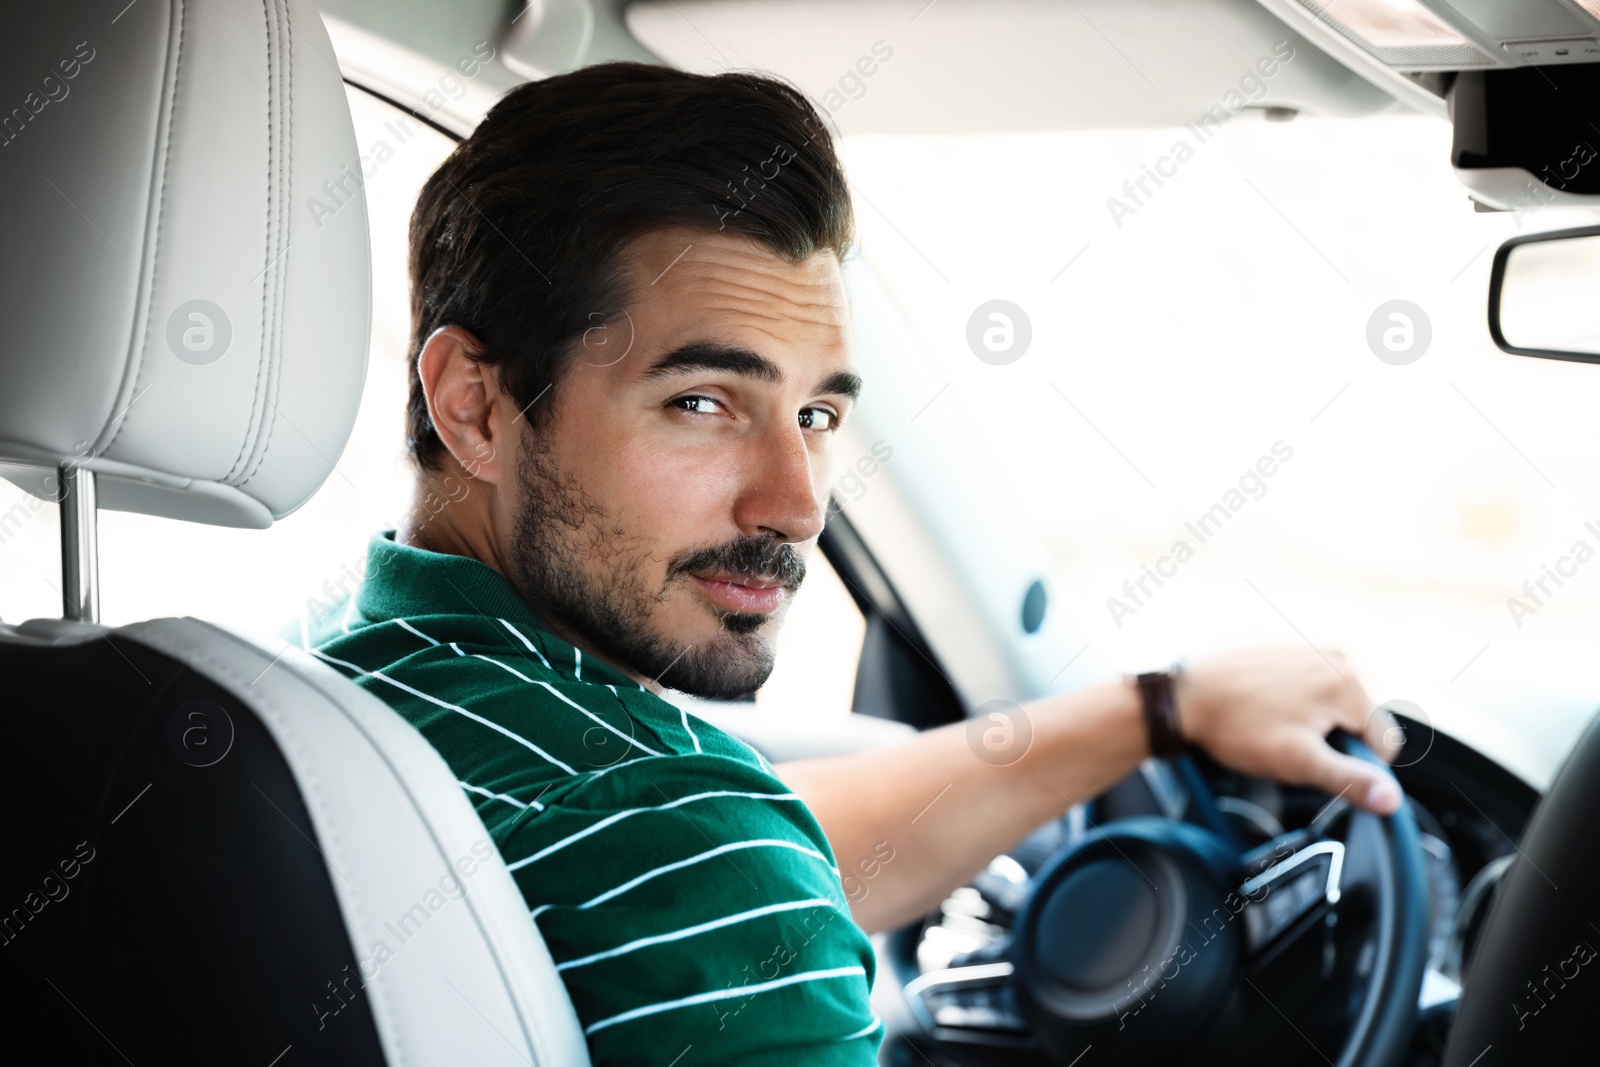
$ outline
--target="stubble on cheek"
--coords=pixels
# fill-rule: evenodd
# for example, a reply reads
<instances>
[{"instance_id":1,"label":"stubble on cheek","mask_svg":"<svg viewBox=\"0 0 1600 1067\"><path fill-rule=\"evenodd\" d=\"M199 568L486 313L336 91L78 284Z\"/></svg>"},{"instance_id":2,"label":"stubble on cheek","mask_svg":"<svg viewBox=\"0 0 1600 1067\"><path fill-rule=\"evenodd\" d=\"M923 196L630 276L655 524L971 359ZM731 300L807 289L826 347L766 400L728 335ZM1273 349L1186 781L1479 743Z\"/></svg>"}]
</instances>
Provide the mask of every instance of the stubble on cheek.
<instances>
[{"instance_id":1,"label":"stubble on cheek","mask_svg":"<svg viewBox=\"0 0 1600 1067\"><path fill-rule=\"evenodd\" d=\"M650 529L649 517L627 516L607 507L584 487L579 474L560 470L551 456L531 442L519 463L518 474L522 499L515 525L511 557L518 593L546 622L633 673L690 693L724 699L747 694L766 681L775 653L766 635L772 633L782 612L767 616L723 613L699 595L687 573L707 550L674 554L653 538L629 531ZM642 492L661 493L660 479Z\"/></svg>"}]
</instances>

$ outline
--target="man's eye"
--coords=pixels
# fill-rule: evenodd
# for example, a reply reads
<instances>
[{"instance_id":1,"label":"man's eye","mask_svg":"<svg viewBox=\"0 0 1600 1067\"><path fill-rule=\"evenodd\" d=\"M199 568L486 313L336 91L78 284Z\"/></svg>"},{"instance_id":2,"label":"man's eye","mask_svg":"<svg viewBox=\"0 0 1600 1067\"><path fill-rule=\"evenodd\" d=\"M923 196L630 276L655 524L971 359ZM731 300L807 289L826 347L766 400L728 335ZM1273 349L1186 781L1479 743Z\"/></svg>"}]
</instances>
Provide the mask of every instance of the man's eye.
<instances>
[{"instance_id":1,"label":"man's eye","mask_svg":"<svg viewBox=\"0 0 1600 1067\"><path fill-rule=\"evenodd\" d=\"M669 403L670 406L692 414L716 414L723 410L722 405L711 397L691 395L676 398Z\"/></svg>"},{"instance_id":2,"label":"man's eye","mask_svg":"<svg viewBox=\"0 0 1600 1067\"><path fill-rule=\"evenodd\" d=\"M838 414L831 409L819 407L812 407L800 410L798 423L802 429L825 431L830 431L836 428L838 423Z\"/></svg>"}]
</instances>

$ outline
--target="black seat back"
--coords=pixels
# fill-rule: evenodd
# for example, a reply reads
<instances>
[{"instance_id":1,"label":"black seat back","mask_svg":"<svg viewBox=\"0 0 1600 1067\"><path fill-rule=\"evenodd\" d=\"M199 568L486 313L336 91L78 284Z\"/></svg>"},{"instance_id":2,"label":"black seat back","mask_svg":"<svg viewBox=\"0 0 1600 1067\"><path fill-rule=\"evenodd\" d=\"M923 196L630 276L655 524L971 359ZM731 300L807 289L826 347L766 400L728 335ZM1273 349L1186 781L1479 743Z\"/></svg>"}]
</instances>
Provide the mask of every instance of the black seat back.
<instances>
[{"instance_id":1,"label":"black seat back","mask_svg":"<svg viewBox=\"0 0 1600 1067\"><path fill-rule=\"evenodd\" d=\"M384 1057L326 864L298 787L277 745L252 711L215 684L162 653L103 630L100 637L61 646L0 632L0 673L7 711L0 741L0 803L8 814L0 833L7 859L0 877L0 985L17 1042L61 1063L268 1063L292 1045L294 1064L383 1064Z\"/></svg>"}]
</instances>

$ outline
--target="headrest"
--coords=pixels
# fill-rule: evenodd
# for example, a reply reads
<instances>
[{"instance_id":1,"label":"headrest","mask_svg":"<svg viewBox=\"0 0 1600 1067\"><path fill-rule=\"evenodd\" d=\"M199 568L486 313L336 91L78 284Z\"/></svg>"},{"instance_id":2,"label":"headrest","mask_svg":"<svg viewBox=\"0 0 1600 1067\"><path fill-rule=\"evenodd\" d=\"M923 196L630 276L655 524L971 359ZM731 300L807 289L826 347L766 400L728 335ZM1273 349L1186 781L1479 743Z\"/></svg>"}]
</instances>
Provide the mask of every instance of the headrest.
<instances>
[{"instance_id":1,"label":"headrest","mask_svg":"<svg viewBox=\"0 0 1600 1067\"><path fill-rule=\"evenodd\" d=\"M369 249L362 172L342 79L312 0L147 0L126 6L71 1L36 5L0 38L0 199L7 221L0 279L0 474L38 496L54 496L49 469L68 461L97 472L101 507L231 526L264 527L302 505L330 474L354 422L365 371L370 307Z\"/></svg>"}]
</instances>

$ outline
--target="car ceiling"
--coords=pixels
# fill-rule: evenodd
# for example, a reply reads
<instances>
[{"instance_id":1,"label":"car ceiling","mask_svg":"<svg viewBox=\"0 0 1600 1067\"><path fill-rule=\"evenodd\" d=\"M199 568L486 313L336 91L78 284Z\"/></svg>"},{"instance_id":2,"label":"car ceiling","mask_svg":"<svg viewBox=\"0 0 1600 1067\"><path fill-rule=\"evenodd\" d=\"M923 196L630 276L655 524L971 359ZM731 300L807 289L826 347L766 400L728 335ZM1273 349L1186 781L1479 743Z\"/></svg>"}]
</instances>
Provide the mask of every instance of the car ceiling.
<instances>
[{"instance_id":1,"label":"car ceiling","mask_svg":"<svg viewBox=\"0 0 1600 1067\"><path fill-rule=\"evenodd\" d=\"M817 99L839 85L863 82L866 91L833 94L834 117L845 133L952 133L1181 126L1217 103L1244 77L1264 83L1267 92L1251 105L1339 114L1365 114L1394 106L1394 100L1312 46L1253 0L1120 0L1116 3L1042 3L1035 0L944 0L916 14L926 0L844 0L725 2L714 0L642 0L627 10L627 25L670 63L703 73L736 65L780 71ZM877 41L894 51L871 79L847 77ZM1293 61L1280 65L1272 58L1274 44L1288 40L1294 48ZM1264 56L1279 71L1262 80L1253 66Z\"/></svg>"},{"instance_id":2,"label":"car ceiling","mask_svg":"<svg viewBox=\"0 0 1600 1067\"><path fill-rule=\"evenodd\" d=\"M1402 108L1445 117L1443 91L1453 71L1592 60L1600 55L1600 0L1245 0L391 0L319 0L337 44L354 29L446 66L483 41L495 45L499 61L477 79L484 100L524 79L609 59L657 61L696 71L757 68L779 73L819 100L878 44L894 53L865 84L831 112L842 133L955 133L1181 126L1217 103L1281 40L1294 45L1294 59L1277 71L1253 106L1352 117ZM1453 30L1459 42L1451 47L1372 47L1349 29L1353 13L1392 23L1399 7Z\"/></svg>"}]
</instances>

